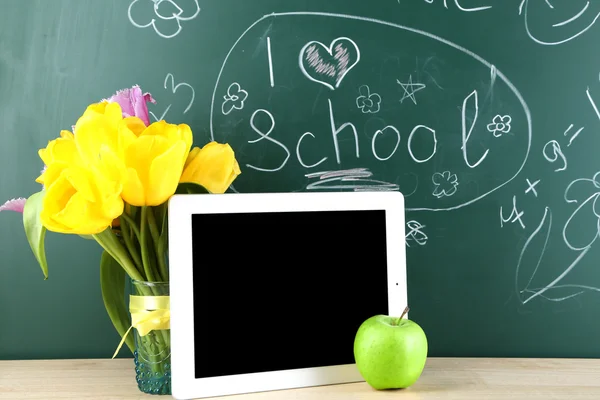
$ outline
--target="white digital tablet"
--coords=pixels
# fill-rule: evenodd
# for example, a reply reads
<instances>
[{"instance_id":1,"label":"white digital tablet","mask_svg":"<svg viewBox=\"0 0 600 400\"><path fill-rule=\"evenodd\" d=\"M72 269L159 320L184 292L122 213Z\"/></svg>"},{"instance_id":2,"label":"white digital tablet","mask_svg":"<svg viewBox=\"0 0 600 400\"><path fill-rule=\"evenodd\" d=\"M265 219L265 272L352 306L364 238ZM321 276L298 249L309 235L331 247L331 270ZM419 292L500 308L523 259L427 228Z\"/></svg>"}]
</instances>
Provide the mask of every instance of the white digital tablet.
<instances>
[{"instance_id":1,"label":"white digital tablet","mask_svg":"<svg viewBox=\"0 0 600 400\"><path fill-rule=\"evenodd\" d=\"M397 192L344 192L340 193L292 193L175 195L169 202L169 249L170 265L172 394L178 400L363 381L354 362L353 345L356 332L362 322L373 315L384 314L399 316L407 305L403 195Z\"/></svg>"}]
</instances>

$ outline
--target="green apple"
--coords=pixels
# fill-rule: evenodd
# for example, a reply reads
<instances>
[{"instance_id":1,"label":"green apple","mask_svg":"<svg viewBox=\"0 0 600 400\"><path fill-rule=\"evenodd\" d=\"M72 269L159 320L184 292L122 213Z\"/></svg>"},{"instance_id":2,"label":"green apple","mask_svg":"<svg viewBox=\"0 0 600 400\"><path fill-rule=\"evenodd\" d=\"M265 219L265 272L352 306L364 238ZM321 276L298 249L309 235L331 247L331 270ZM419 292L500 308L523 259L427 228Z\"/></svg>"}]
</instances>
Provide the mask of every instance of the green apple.
<instances>
[{"instance_id":1,"label":"green apple","mask_svg":"<svg viewBox=\"0 0 600 400\"><path fill-rule=\"evenodd\" d=\"M425 366L428 352L428 344L426 336L422 328L415 322L403 317L406 312L399 318L383 315L376 315L363 322L356 333L354 344L354 354L356 365L361 375L369 385L378 390L389 389L403 389L411 386L419 379Z\"/></svg>"}]
</instances>

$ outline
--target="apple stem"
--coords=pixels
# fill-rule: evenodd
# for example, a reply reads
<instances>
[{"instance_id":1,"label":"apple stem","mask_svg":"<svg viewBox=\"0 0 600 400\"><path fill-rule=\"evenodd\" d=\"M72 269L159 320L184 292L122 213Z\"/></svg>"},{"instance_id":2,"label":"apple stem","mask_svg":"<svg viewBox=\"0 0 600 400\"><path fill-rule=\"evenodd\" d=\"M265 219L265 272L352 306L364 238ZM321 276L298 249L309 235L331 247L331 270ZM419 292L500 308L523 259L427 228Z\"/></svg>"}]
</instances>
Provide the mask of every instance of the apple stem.
<instances>
[{"instance_id":1,"label":"apple stem","mask_svg":"<svg viewBox=\"0 0 600 400\"><path fill-rule=\"evenodd\" d=\"M396 325L399 325L404 316L409 312L409 307L407 306L404 310L402 314L398 319L396 322Z\"/></svg>"}]
</instances>

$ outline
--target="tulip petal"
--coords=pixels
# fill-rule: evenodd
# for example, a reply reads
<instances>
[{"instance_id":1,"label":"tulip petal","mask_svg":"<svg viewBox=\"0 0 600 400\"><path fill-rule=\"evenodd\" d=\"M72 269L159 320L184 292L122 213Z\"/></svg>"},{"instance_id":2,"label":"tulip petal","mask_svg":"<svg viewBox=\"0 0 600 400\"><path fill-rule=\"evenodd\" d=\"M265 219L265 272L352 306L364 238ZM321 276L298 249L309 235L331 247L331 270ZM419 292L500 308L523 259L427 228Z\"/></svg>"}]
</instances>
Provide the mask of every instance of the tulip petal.
<instances>
[{"instance_id":1,"label":"tulip petal","mask_svg":"<svg viewBox=\"0 0 600 400\"><path fill-rule=\"evenodd\" d=\"M131 205L136 206L145 206L145 190L143 186L136 170L132 168L128 168L127 173L127 177L124 184L122 193L122 197L125 202Z\"/></svg>"},{"instance_id":2,"label":"tulip petal","mask_svg":"<svg viewBox=\"0 0 600 400\"><path fill-rule=\"evenodd\" d=\"M67 203L70 197L72 197L76 192L66 176L66 170L63 170L54 182L47 187L46 194L44 197L44 203L42 213L43 214L53 215L61 211L63 205Z\"/></svg>"},{"instance_id":3,"label":"tulip petal","mask_svg":"<svg viewBox=\"0 0 600 400\"><path fill-rule=\"evenodd\" d=\"M113 218L107 218L99 213L90 204L80 193L75 193L69 200L63 210L52 217L54 221L65 226L73 227L72 232L81 235L90 235L99 233L103 231L112 224Z\"/></svg>"},{"instance_id":4,"label":"tulip petal","mask_svg":"<svg viewBox=\"0 0 600 400\"><path fill-rule=\"evenodd\" d=\"M43 201L42 210L40 213L40 218L43 225L47 230L59 233L72 233L72 229L54 220L53 216L62 210L62 204L66 204L72 195L76 193L64 174L61 174L47 189Z\"/></svg>"},{"instance_id":5,"label":"tulip petal","mask_svg":"<svg viewBox=\"0 0 600 400\"><path fill-rule=\"evenodd\" d=\"M172 141L180 139L179 131L177 125L168 123L162 120L152 124L145 129L140 136L159 136Z\"/></svg>"},{"instance_id":6,"label":"tulip petal","mask_svg":"<svg viewBox=\"0 0 600 400\"><path fill-rule=\"evenodd\" d=\"M203 147L197 156L188 165L182 175L180 181L183 182L195 182L205 187L212 193L224 193L229 187L240 172L233 150L228 144L220 144L215 142L211 142Z\"/></svg>"},{"instance_id":7,"label":"tulip petal","mask_svg":"<svg viewBox=\"0 0 600 400\"><path fill-rule=\"evenodd\" d=\"M121 108L118 103L100 102L102 103L93 104L89 106L81 117L77 121L73 129L77 135L81 126L87 124L91 121L94 121L99 119L103 119L108 123L112 125L112 129L115 129L123 118Z\"/></svg>"},{"instance_id":8,"label":"tulip petal","mask_svg":"<svg viewBox=\"0 0 600 400\"><path fill-rule=\"evenodd\" d=\"M199 147L194 147L189 153L185 163L184 168L188 168L187 167L196 156L198 155L201 150Z\"/></svg>"},{"instance_id":9,"label":"tulip petal","mask_svg":"<svg viewBox=\"0 0 600 400\"><path fill-rule=\"evenodd\" d=\"M90 181L88 178L87 171L85 171L80 168L75 168L73 167L66 170L64 175L75 191L77 191L79 196L80 196L88 202L94 202L98 200L97 194L92 186Z\"/></svg>"},{"instance_id":10,"label":"tulip petal","mask_svg":"<svg viewBox=\"0 0 600 400\"><path fill-rule=\"evenodd\" d=\"M179 124L178 126L179 132L181 139L185 142L186 146L186 151L190 151L191 148L193 143L193 134L189 125L185 124Z\"/></svg>"},{"instance_id":11,"label":"tulip petal","mask_svg":"<svg viewBox=\"0 0 600 400\"><path fill-rule=\"evenodd\" d=\"M82 124L77 127L77 132L75 142L78 150L83 160L93 163L99 158L99 151L102 146L107 146L114 152L118 152L119 136L119 130L106 118L99 116L95 118L90 118L87 122Z\"/></svg>"},{"instance_id":12,"label":"tulip petal","mask_svg":"<svg viewBox=\"0 0 600 400\"><path fill-rule=\"evenodd\" d=\"M50 186L61 174L63 170L67 167L66 163L59 162L55 162L48 167L43 172L41 176L36 179L36 182L43 184L46 187Z\"/></svg>"},{"instance_id":13,"label":"tulip petal","mask_svg":"<svg viewBox=\"0 0 600 400\"><path fill-rule=\"evenodd\" d=\"M183 168L187 154L186 143L182 141L178 141L168 150L159 156L155 158L150 167L148 192L146 202L150 206L156 206L164 203L175 193Z\"/></svg>"},{"instance_id":14,"label":"tulip petal","mask_svg":"<svg viewBox=\"0 0 600 400\"><path fill-rule=\"evenodd\" d=\"M131 88L124 89L119 91L108 100L108 102L113 103L113 102L117 103L121 106L123 117L132 117L134 116L140 118L146 126L150 125L149 118L149 114L147 106L148 102L153 103L157 103L152 97L150 93L145 93L143 94L141 89L137 84Z\"/></svg>"},{"instance_id":15,"label":"tulip petal","mask_svg":"<svg viewBox=\"0 0 600 400\"><path fill-rule=\"evenodd\" d=\"M165 138L172 143L179 140L183 140L185 142L187 151L191 149L193 142L193 135L191 129L188 125L184 124L174 125L176 124L170 124L163 120L161 120L150 125L142 134L144 136L160 136Z\"/></svg>"},{"instance_id":16,"label":"tulip petal","mask_svg":"<svg viewBox=\"0 0 600 400\"><path fill-rule=\"evenodd\" d=\"M112 195L104 198L101 207L99 211L107 220L111 220L110 225L114 227L120 226L120 222L117 218L123 214L124 208L124 202L120 194L116 195Z\"/></svg>"},{"instance_id":17,"label":"tulip petal","mask_svg":"<svg viewBox=\"0 0 600 400\"><path fill-rule=\"evenodd\" d=\"M61 137L48 142L47 148L38 150L38 154L46 166L59 161L68 163L72 163L76 162L76 145L73 139L73 137L61 132Z\"/></svg>"},{"instance_id":18,"label":"tulip petal","mask_svg":"<svg viewBox=\"0 0 600 400\"><path fill-rule=\"evenodd\" d=\"M113 182L89 170L69 168L65 171L57 181L47 192L44 200L49 200L44 206L43 213L48 211L51 220L49 230L58 229L81 235L90 235L100 233L112 224L113 220L122 214L124 207L123 201L120 196L119 191L115 191ZM102 188L102 184L109 185Z\"/></svg>"},{"instance_id":19,"label":"tulip petal","mask_svg":"<svg viewBox=\"0 0 600 400\"><path fill-rule=\"evenodd\" d=\"M5 202L1 207L0 205L0 212L3 211L12 211L16 212L23 213L24 207L27 200L26 198L15 198Z\"/></svg>"},{"instance_id":20,"label":"tulip petal","mask_svg":"<svg viewBox=\"0 0 600 400\"><path fill-rule=\"evenodd\" d=\"M144 123L140 118L136 117L128 117L123 119L120 129L128 129L133 135L134 133L134 138L139 136L146 128L146 124L145 126ZM129 137L129 133L125 131L125 135L126 133Z\"/></svg>"},{"instance_id":21,"label":"tulip petal","mask_svg":"<svg viewBox=\"0 0 600 400\"><path fill-rule=\"evenodd\" d=\"M126 167L135 169L138 178L144 188L149 188L148 184L149 180L148 177L150 164L155 157L161 154L168 149L169 144L165 138L157 136L141 136L125 150Z\"/></svg>"}]
</instances>

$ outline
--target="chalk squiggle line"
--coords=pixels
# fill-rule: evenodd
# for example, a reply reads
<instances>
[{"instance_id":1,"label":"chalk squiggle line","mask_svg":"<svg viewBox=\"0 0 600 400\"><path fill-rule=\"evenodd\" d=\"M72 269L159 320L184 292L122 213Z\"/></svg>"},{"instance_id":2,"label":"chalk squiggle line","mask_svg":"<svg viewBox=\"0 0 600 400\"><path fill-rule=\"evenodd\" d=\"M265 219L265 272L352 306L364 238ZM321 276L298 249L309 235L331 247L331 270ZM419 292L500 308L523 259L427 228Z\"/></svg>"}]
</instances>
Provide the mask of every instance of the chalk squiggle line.
<instances>
[{"instance_id":1,"label":"chalk squiggle line","mask_svg":"<svg viewBox=\"0 0 600 400\"><path fill-rule=\"evenodd\" d=\"M318 178L318 181L309 184L306 188L308 190L319 190L342 189L352 190L357 192L362 191L399 191L399 185L372 179L373 173L366 168L357 168L345 170L318 172L304 175L309 179ZM343 184L330 184L335 182Z\"/></svg>"}]
</instances>

